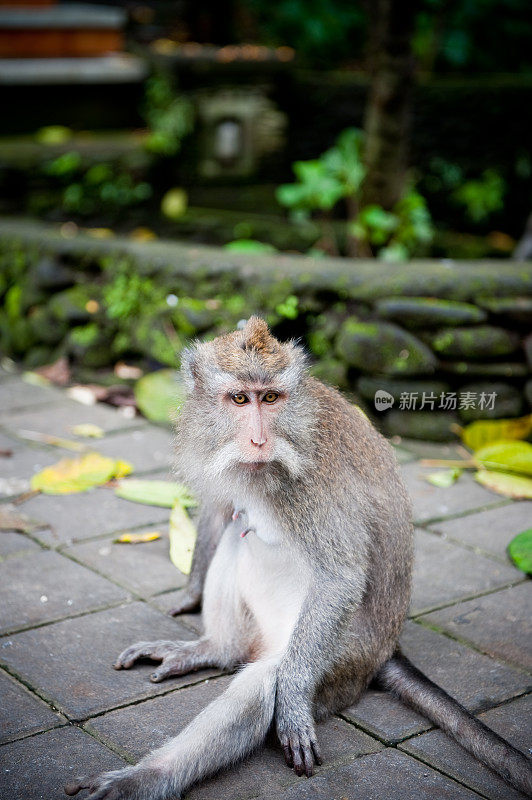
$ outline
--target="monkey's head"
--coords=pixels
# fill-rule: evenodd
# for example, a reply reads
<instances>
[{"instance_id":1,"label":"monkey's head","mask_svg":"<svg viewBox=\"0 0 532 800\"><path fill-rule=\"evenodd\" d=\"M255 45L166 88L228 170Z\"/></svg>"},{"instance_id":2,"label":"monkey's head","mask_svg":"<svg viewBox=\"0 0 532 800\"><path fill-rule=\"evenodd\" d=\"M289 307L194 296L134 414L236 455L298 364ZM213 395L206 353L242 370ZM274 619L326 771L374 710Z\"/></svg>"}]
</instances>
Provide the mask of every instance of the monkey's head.
<instances>
[{"instance_id":1,"label":"monkey's head","mask_svg":"<svg viewBox=\"0 0 532 800\"><path fill-rule=\"evenodd\" d=\"M298 477L308 462L314 414L312 398L303 389L306 379L306 357L301 347L293 342L281 343L271 334L265 321L257 317L251 317L242 329L204 343L198 343L183 353L182 370L188 392L187 400L181 412L182 421L178 423L178 454L184 443L184 428L188 430L187 438L193 437L192 447L207 476L215 479L229 471L235 477L253 482L281 475ZM190 443L186 448L191 456Z\"/></svg>"}]
</instances>

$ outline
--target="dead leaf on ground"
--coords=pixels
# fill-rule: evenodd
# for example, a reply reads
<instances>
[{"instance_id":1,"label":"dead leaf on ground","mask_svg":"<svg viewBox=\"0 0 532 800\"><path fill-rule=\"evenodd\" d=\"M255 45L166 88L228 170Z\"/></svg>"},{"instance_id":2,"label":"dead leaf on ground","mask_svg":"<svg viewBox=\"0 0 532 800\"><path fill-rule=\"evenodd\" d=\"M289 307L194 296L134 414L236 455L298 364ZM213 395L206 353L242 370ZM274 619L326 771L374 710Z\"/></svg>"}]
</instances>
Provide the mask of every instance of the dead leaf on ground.
<instances>
[{"instance_id":1,"label":"dead leaf on ground","mask_svg":"<svg viewBox=\"0 0 532 800\"><path fill-rule=\"evenodd\" d=\"M158 531L148 531L140 533L125 533L113 540L113 543L128 544L135 544L153 541L161 538L161 533Z\"/></svg>"},{"instance_id":2,"label":"dead leaf on ground","mask_svg":"<svg viewBox=\"0 0 532 800\"><path fill-rule=\"evenodd\" d=\"M104 435L104 431L100 426L90 423L82 423L72 427L71 432L75 435L84 438L102 438Z\"/></svg>"},{"instance_id":3,"label":"dead leaf on ground","mask_svg":"<svg viewBox=\"0 0 532 800\"><path fill-rule=\"evenodd\" d=\"M102 485L114 478L132 472L132 466L125 462L104 456L96 452L91 452L77 458L64 458L56 464L46 468L34 475L31 480L31 488L47 494L67 494L86 491L95 486Z\"/></svg>"},{"instance_id":4,"label":"dead leaf on ground","mask_svg":"<svg viewBox=\"0 0 532 800\"><path fill-rule=\"evenodd\" d=\"M31 519L26 515L22 513L12 504L0 504L0 530L6 531L11 530L19 531L25 533L30 533L46 526L43 524Z\"/></svg>"},{"instance_id":5,"label":"dead leaf on ground","mask_svg":"<svg viewBox=\"0 0 532 800\"><path fill-rule=\"evenodd\" d=\"M55 385L60 386L65 386L70 382L71 374L68 359L63 356L53 363L36 368L34 372L43 377Z\"/></svg>"},{"instance_id":6,"label":"dead leaf on ground","mask_svg":"<svg viewBox=\"0 0 532 800\"><path fill-rule=\"evenodd\" d=\"M26 440L59 447L71 450L78 452L82 452L87 447L82 443L42 432L25 430L18 430L15 432L18 437Z\"/></svg>"}]
</instances>

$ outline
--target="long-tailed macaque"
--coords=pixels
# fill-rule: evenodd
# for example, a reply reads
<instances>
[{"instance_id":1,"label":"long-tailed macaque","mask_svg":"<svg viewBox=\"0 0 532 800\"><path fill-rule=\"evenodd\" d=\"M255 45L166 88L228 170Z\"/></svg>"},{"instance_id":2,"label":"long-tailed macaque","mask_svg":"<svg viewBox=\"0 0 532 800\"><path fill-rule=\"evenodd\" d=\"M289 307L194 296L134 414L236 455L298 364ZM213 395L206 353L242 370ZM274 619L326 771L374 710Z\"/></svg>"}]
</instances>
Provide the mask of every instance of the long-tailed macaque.
<instances>
[{"instance_id":1,"label":"long-tailed macaque","mask_svg":"<svg viewBox=\"0 0 532 800\"><path fill-rule=\"evenodd\" d=\"M279 343L262 320L252 316L243 329L190 348L182 362L189 395L179 417L177 433L178 474L204 502L191 583L177 612L195 607L202 595L204 634L194 642L141 642L124 650L114 667L128 670L139 658L159 662L150 679L155 681L207 667L239 670L227 690L204 709L180 734L133 765L67 786L68 795L87 787L90 800L163 800L179 797L192 784L245 756L262 743L271 725L275 727L288 764L298 775L311 775L321 760L315 722L354 703L373 679L450 734L471 753L523 792L532 792L532 770L526 757L496 735L422 674L399 652L398 639L409 604L412 563L411 509L391 448L360 410L348 403L339 393L307 375L305 354L294 342Z\"/></svg>"}]
</instances>

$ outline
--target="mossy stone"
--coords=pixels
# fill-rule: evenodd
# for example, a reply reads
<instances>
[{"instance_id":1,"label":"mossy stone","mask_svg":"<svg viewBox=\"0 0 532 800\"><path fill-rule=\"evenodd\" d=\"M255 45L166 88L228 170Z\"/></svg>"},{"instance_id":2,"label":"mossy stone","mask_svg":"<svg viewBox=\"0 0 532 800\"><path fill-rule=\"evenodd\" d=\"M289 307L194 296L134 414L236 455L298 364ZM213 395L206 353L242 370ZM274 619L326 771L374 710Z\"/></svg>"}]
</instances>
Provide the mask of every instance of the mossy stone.
<instances>
[{"instance_id":1,"label":"mossy stone","mask_svg":"<svg viewBox=\"0 0 532 800\"><path fill-rule=\"evenodd\" d=\"M524 324L532 324L532 297L526 296L519 296L517 297L479 297L476 301L478 305L487 310L493 314L505 316Z\"/></svg>"},{"instance_id":2,"label":"mossy stone","mask_svg":"<svg viewBox=\"0 0 532 800\"><path fill-rule=\"evenodd\" d=\"M526 382L524 389L524 393L529 406L532 410L532 379Z\"/></svg>"},{"instance_id":3,"label":"mossy stone","mask_svg":"<svg viewBox=\"0 0 532 800\"><path fill-rule=\"evenodd\" d=\"M515 352L519 345L519 338L517 334L502 328L488 325L481 326L446 328L442 329L433 334L428 334L426 338L435 352L443 356L476 359L504 356Z\"/></svg>"},{"instance_id":4,"label":"mossy stone","mask_svg":"<svg viewBox=\"0 0 532 800\"><path fill-rule=\"evenodd\" d=\"M426 374L433 372L436 366L436 360L429 348L413 335L390 323L380 322L360 322L356 319L348 318L342 325L336 340L336 353L350 365L368 373L378 373L392 375Z\"/></svg>"},{"instance_id":5,"label":"mossy stone","mask_svg":"<svg viewBox=\"0 0 532 800\"><path fill-rule=\"evenodd\" d=\"M345 387L347 384L347 370L345 362L334 358L325 358L312 366L309 373L314 377L328 385L336 387Z\"/></svg>"},{"instance_id":6,"label":"mossy stone","mask_svg":"<svg viewBox=\"0 0 532 800\"><path fill-rule=\"evenodd\" d=\"M458 419L455 414L443 412L406 411L392 410L385 415L381 428L389 436L399 436L407 438L443 442L451 441L456 439L456 435L453 431L452 426L458 424Z\"/></svg>"},{"instance_id":7,"label":"mossy stone","mask_svg":"<svg viewBox=\"0 0 532 800\"><path fill-rule=\"evenodd\" d=\"M392 297L376 300L375 309L379 317L398 322L407 327L418 328L473 324L483 322L487 317L486 312L473 304L430 297Z\"/></svg>"},{"instance_id":8,"label":"mossy stone","mask_svg":"<svg viewBox=\"0 0 532 800\"><path fill-rule=\"evenodd\" d=\"M517 378L526 376L528 372L526 364L517 362L487 362L489 363L458 361L454 362L441 361L439 367L440 371L455 375L467 377L488 377Z\"/></svg>"},{"instance_id":9,"label":"mossy stone","mask_svg":"<svg viewBox=\"0 0 532 800\"><path fill-rule=\"evenodd\" d=\"M384 377L377 377L361 376L357 382L357 389L362 397L370 401L374 400L375 394L378 390L382 390L390 394L394 398L395 402L399 401L402 394L417 394L420 402L424 392L427 395L434 395L438 398L442 393L450 391L450 385L442 381L437 381L428 379L412 380L391 379Z\"/></svg>"},{"instance_id":10,"label":"mossy stone","mask_svg":"<svg viewBox=\"0 0 532 800\"><path fill-rule=\"evenodd\" d=\"M480 419L500 419L518 417L523 411L523 398L521 392L510 384L499 382L474 382L460 387L459 396L468 393L475 398L470 408L458 408L458 414L463 422L469 422ZM494 393L495 396L492 409L490 398Z\"/></svg>"}]
</instances>

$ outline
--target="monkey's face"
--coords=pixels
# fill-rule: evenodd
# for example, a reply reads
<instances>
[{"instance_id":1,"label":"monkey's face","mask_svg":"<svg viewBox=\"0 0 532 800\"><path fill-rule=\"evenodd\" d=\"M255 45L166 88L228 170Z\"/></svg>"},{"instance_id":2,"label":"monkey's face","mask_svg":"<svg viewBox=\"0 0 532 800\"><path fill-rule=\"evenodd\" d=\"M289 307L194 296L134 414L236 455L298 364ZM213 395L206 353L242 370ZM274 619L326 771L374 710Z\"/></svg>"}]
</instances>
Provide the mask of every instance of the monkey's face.
<instances>
[{"instance_id":1,"label":"monkey's face","mask_svg":"<svg viewBox=\"0 0 532 800\"><path fill-rule=\"evenodd\" d=\"M240 463L246 468L253 470L258 469L273 460L278 450L276 423L287 401L287 395L276 388L254 384L237 389L231 389L222 396L222 402L225 412L232 421L231 427L234 431L234 438L240 454Z\"/></svg>"}]
</instances>

